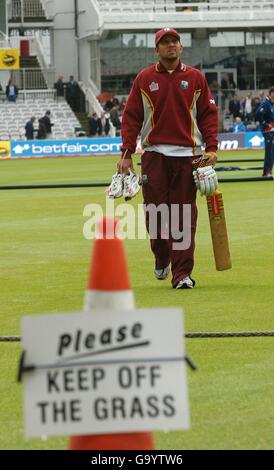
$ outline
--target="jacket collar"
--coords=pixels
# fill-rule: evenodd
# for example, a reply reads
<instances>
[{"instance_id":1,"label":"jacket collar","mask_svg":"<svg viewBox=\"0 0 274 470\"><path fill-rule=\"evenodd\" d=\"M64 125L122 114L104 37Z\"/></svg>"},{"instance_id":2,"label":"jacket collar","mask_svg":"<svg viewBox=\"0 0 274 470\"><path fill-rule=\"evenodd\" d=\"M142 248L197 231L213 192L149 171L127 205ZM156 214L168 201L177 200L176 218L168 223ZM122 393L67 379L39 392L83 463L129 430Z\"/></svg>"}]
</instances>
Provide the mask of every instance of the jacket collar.
<instances>
[{"instance_id":1,"label":"jacket collar","mask_svg":"<svg viewBox=\"0 0 274 470\"><path fill-rule=\"evenodd\" d=\"M168 71L160 61L155 64L155 68L156 72L163 73ZM185 71L187 67L187 66L180 61L179 61L178 65L175 70L178 71Z\"/></svg>"}]
</instances>

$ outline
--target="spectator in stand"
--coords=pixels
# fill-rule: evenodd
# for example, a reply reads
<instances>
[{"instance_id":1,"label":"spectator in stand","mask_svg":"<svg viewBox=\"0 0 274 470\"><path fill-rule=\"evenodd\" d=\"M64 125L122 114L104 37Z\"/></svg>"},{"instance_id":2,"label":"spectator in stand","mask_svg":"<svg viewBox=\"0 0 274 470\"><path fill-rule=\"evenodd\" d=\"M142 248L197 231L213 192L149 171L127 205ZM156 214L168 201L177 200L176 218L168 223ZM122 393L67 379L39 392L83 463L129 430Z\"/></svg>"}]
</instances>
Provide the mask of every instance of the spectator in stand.
<instances>
[{"instance_id":1,"label":"spectator in stand","mask_svg":"<svg viewBox=\"0 0 274 470\"><path fill-rule=\"evenodd\" d=\"M128 47L136 47L137 43L136 45L136 35L134 34L130 40L128 42Z\"/></svg>"},{"instance_id":2,"label":"spectator in stand","mask_svg":"<svg viewBox=\"0 0 274 470\"><path fill-rule=\"evenodd\" d=\"M236 117L235 120L234 124L230 129L230 131L234 133L245 132L246 130L246 128L244 124L241 119L241 117Z\"/></svg>"},{"instance_id":3,"label":"spectator in stand","mask_svg":"<svg viewBox=\"0 0 274 470\"><path fill-rule=\"evenodd\" d=\"M121 124L119 112L119 105L116 105L111 109L110 114L110 119L113 125L116 129L116 131L119 131L121 128Z\"/></svg>"},{"instance_id":4,"label":"spectator in stand","mask_svg":"<svg viewBox=\"0 0 274 470\"><path fill-rule=\"evenodd\" d=\"M253 105L252 92L248 92L245 98L242 102L243 117L244 119L245 124L250 124L253 118Z\"/></svg>"},{"instance_id":5,"label":"spectator in stand","mask_svg":"<svg viewBox=\"0 0 274 470\"><path fill-rule=\"evenodd\" d=\"M260 90L258 94L258 95L260 102L263 102L265 98L265 94L264 90Z\"/></svg>"},{"instance_id":6,"label":"spectator in stand","mask_svg":"<svg viewBox=\"0 0 274 470\"><path fill-rule=\"evenodd\" d=\"M121 100L119 108L120 112L123 112L125 108L127 100L126 96L125 98L124 96Z\"/></svg>"},{"instance_id":7,"label":"spectator in stand","mask_svg":"<svg viewBox=\"0 0 274 470\"><path fill-rule=\"evenodd\" d=\"M94 112L90 117L89 120L89 136L94 137L97 133L99 129L99 125L98 121L99 121L97 113Z\"/></svg>"},{"instance_id":8,"label":"spectator in stand","mask_svg":"<svg viewBox=\"0 0 274 470\"><path fill-rule=\"evenodd\" d=\"M34 131L35 131L34 127L34 123L36 119L33 115L30 120L26 123L25 128L25 136L27 140L33 140L34 138Z\"/></svg>"},{"instance_id":9,"label":"spectator in stand","mask_svg":"<svg viewBox=\"0 0 274 470\"><path fill-rule=\"evenodd\" d=\"M108 111L101 113L101 117L98 121L98 134L99 136L103 135L108 136L110 131L110 115Z\"/></svg>"},{"instance_id":10,"label":"spectator in stand","mask_svg":"<svg viewBox=\"0 0 274 470\"><path fill-rule=\"evenodd\" d=\"M226 99L230 97L230 96L234 96L235 88L236 90L236 85L234 81L229 75L230 74L225 74L222 79L221 81L222 99L222 109L224 109L226 105Z\"/></svg>"},{"instance_id":11,"label":"spectator in stand","mask_svg":"<svg viewBox=\"0 0 274 470\"><path fill-rule=\"evenodd\" d=\"M105 111L110 111L114 106L119 105L119 101L118 99L113 97L114 98L112 98L105 103L104 107Z\"/></svg>"},{"instance_id":12,"label":"spectator in stand","mask_svg":"<svg viewBox=\"0 0 274 470\"><path fill-rule=\"evenodd\" d=\"M65 89L65 85L63 81L63 76L59 76L58 80L54 83L54 87L56 90L57 97L64 97Z\"/></svg>"},{"instance_id":13,"label":"spectator in stand","mask_svg":"<svg viewBox=\"0 0 274 470\"><path fill-rule=\"evenodd\" d=\"M66 85L66 98L68 103L74 112L77 112L79 109L79 97L80 91L78 83L74 80L74 76L72 74L69 78L69 82Z\"/></svg>"},{"instance_id":14,"label":"spectator in stand","mask_svg":"<svg viewBox=\"0 0 274 470\"><path fill-rule=\"evenodd\" d=\"M47 134L43 118L40 118L38 121L39 124L38 127L37 139L46 139Z\"/></svg>"},{"instance_id":15,"label":"spectator in stand","mask_svg":"<svg viewBox=\"0 0 274 470\"><path fill-rule=\"evenodd\" d=\"M18 89L16 85L15 84L14 80L11 78L9 81L7 86L6 87L6 95L9 102L16 102L16 101L18 94Z\"/></svg>"},{"instance_id":16,"label":"spectator in stand","mask_svg":"<svg viewBox=\"0 0 274 470\"><path fill-rule=\"evenodd\" d=\"M113 102L114 98L113 98L109 99L109 100L105 102L104 107L105 110L111 110L114 105Z\"/></svg>"},{"instance_id":17,"label":"spectator in stand","mask_svg":"<svg viewBox=\"0 0 274 470\"><path fill-rule=\"evenodd\" d=\"M218 105L218 95L220 88L218 84L217 80L211 80L213 81L209 84L209 88L211 92L212 96L215 101L216 105Z\"/></svg>"},{"instance_id":18,"label":"spectator in stand","mask_svg":"<svg viewBox=\"0 0 274 470\"><path fill-rule=\"evenodd\" d=\"M239 97L237 95L233 95L235 96L230 100L229 105L229 113L232 114L234 119L237 117L241 117L242 113L242 109Z\"/></svg>"},{"instance_id":19,"label":"spectator in stand","mask_svg":"<svg viewBox=\"0 0 274 470\"><path fill-rule=\"evenodd\" d=\"M47 112L46 110L45 116L41 119L43 120L46 132L46 137L48 138L52 137L52 127L55 125L51 122L50 117L51 112L48 110Z\"/></svg>"},{"instance_id":20,"label":"spectator in stand","mask_svg":"<svg viewBox=\"0 0 274 470\"><path fill-rule=\"evenodd\" d=\"M260 105L264 100L265 99L265 95L264 90L260 90L257 97L254 98L253 106L254 108L254 117L256 113L256 112Z\"/></svg>"}]
</instances>

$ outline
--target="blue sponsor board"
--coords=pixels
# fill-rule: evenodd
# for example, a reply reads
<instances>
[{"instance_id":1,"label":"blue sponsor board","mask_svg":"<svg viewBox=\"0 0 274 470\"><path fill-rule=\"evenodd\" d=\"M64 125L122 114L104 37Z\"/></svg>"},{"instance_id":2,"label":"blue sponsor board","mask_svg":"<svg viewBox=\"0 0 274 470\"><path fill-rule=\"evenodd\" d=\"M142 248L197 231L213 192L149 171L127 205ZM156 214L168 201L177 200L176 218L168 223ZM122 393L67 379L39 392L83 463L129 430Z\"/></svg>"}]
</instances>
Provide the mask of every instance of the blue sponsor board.
<instances>
[{"instance_id":1,"label":"blue sponsor board","mask_svg":"<svg viewBox=\"0 0 274 470\"><path fill-rule=\"evenodd\" d=\"M121 138L81 139L61 140L44 140L22 141L15 141L11 142L11 158L44 157L73 156L102 155L108 155L120 153Z\"/></svg>"},{"instance_id":2,"label":"blue sponsor board","mask_svg":"<svg viewBox=\"0 0 274 470\"><path fill-rule=\"evenodd\" d=\"M218 135L219 147L220 150L226 150L247 149L253 149L264 148L264 139L262 134L259 130L254 132L230 133L224 133Z\"/></svg>"},{"instance_id":3,"label":"blue sponsor board","mask_svg":"<svg viewBox=\"0 0 274 470\"><path fill-rule=\"evenodd\" d=\"M22 141L11 141L11 158L47 157L70 156L108 155L113 155L120 152L121 138L116 138L75 139L67 140L44 140ZM264 141L261 131L256 132L238 133L231 133L219 134L219 150L234 150L242 148L253 149L260 148L264 148Z\"/></svg>"},{"instance_id":4,"label":"blue sponsor board","mask_svg":"<svg viewBox=\"0 0 274 470\"><path fill-rule=\"evenodd\" d=\"M245 133L245 148L264 148L264 139L262 133L263 132L257 131L255 132L249 132Z\"/></svg>"},{"instance_id":5,"label":"blue sponsor board","mask_svg":"<svg viewBox=\"0 0 274 470\"><path fill-rule=\"evenodd\" d=\"M218 146L219 150L235 150L246 147L245 146L245 138L244 133L224 133L218 135Z\"/></svg>"}]
</instances>

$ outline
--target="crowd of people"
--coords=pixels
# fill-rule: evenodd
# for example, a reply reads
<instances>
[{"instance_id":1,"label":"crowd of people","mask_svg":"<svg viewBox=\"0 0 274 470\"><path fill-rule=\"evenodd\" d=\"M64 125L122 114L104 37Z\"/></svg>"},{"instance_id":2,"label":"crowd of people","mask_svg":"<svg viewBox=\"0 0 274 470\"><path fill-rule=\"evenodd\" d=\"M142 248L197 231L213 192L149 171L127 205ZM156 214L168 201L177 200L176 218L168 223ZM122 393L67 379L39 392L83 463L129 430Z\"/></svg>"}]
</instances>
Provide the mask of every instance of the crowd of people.
<instances>
[{"instance_id":1,"label":"crowd of people","mask_svg":"<svg viewBox=\"0 0 274 470\"><path fill-rule=\"evenodd\" d=\"M239 97L238 92L237 85L229 74L225 74L222 79L220 87L218 84L217 80L212 80L209 86L212 95L217 105L221 99L220 106L223 113L224 117L233 119L233 125L226 129L231 132L244 132L247 130L256 130L260 128L260 124L256 116L256 113L261 104L265 99L265 92L261 89L255 97L252 91L247 91L245 96Z\"/></svg>"},{"instance_id":2,"label":"crowd of people","mask_svg":"<svg viewBox=\"0 0 274 470\"><path fill-rule=\"evenodd\" d=\"M260 90L257 96L254 97L251 91L247 92L246 97L240 98L236 93L230 100L228 106L228 114L233 117L235 122L239 122L239 118L245 127L246 128L242 130L246 130L247 126L254 130L258 127L258 122L256 118L256 113L258 108L265 98L265 94L263 90Z\"/></svg>"},{"instance_id":3,"label":"crowd of people","mask_svg":"<svg viewBox=\"0 0 274 470\"><path fill-rule=\"evenodd\" d=\"M217 80L212 80L209 86L212 95L217 105L220 98L221 100L221 107L225 116L233 118L233 124L226 128L227 131L236 133L251 130L259 130L261 127L257 115L257 111L266 98L263 90L259 91L257 96L253 96L252 92L248 91L244 97L240 97L237 93L237 87L233 79L228 73L223 76L219 87ZM122 115L127 101L127 97L123 97L120 101L117 97L112 97L103 103L103 112L99 115L94 111L89 117L89 129L88 134L90 137L101 136L110 136L111 132L111 123L115 130L115 135L119 137L121 130ZM54 85L57 97L62 97L66 100L74 112L79 111L79 107L80 87L72 74L66 83L61 75ZM38 125L35 129L34 125L37 120L34 116L27 122L25 127L27 139L33 139L34 137L39 139L48 138L51 134L51 128L53 125L50 121L50 111L47 111L44 117L38 120ZM14 79L11 77L5 89L6 98L10 102L16 102L19 91ZM0 85L0 91L3 91L1 84Z\"/></svg>"},{"instance_id":4,"label":"crowd of people","mask_svg":"<svg viewBox=\"0 0 274 470\"><path fill-rule=\"evenodd\" d=\"M35 127L35 123L37 120L36 116L32 116L25 126L25 135L27 140L33 140L34 138L41 139L47 139L51 138L52 134L52 128L54 124L51 121L50 117L51 113L48 109L43 117L38 119L38 123L38 127Z\"/></svg>"},{"instance_id":5,"label":"crowd of people","mask_svg":"<svg viewBox=\"0 0 274 470\"><path fill-rule=\"evenodd\" d=\"M109 136L111 126L110 122L114 126L116 135L120 135L122 115L125 108L126 103L126 99L124 96L120 101L115 96L104 103L104 110L100 116L95 112L89 117L89 137L102 136Z\"/></svg>"}]
</instances>

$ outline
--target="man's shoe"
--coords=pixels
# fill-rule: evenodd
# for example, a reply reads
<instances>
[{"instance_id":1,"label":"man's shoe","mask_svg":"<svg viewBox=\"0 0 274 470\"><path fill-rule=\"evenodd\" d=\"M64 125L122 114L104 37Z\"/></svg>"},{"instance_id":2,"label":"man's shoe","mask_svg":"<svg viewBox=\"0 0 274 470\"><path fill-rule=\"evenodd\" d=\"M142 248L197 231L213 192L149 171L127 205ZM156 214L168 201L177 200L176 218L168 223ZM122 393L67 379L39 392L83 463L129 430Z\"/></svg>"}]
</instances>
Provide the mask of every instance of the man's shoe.
<instances>
[{"instance_id":1,"label":"man's shoe","mask_svg":"<svg viewBox=\"0 0 274 470\"><path fill-rule=\"evenodd\" d=\"M109 198L118 198L122 196L123 195L124 183L124 175L120 173L115 173L117 174L113 175L111 184L110 185L107 189L106 191L105 191Z\"/></svg>"},{"instance_id":2,"label":"man's shoe","mask_svg":"<svg viewBox=\"0 0 274 470\"><path fill-rule=\"evenodd\" d=\"M130 170L129 169L129 174L125 175L124 178L124 183L123 196L125 200L129 200L133 198L133 197L137 195L140 189L139 178L135 173Z\"/></svg>"},{"instance_id":3,"label":"man's shoe","mask_svg":"<svg viewBox=\"0 0 274 470\"><path fill-rule=\"evenodd\" d=\"M272 176L272 173L269 171L266 172L261 176L266 177Z\"/></svg>"},{"instance_id":4,"label":"man's shoe","mask_svg":"<svg viewBox=\"0 0 274 470\"><path fill-rule=\"evenodd\" d=\"M190 289L194 288L195 284L195 281L188 276L179 281L179 282L175 288L178 289Z\"/></svg>"},{"instance_id":5,"label":"man's shoe","mask_svg":"<svg viewBox=\"0 0 274 470\"><path fill-rule=\"evenodd\" d=\"M163 280L167 279L168 276L170 271L170 267L168 265L166 268L160 269L154 269L154 271L155 277L159 280Z\"/></svg>"}]
</instances>

